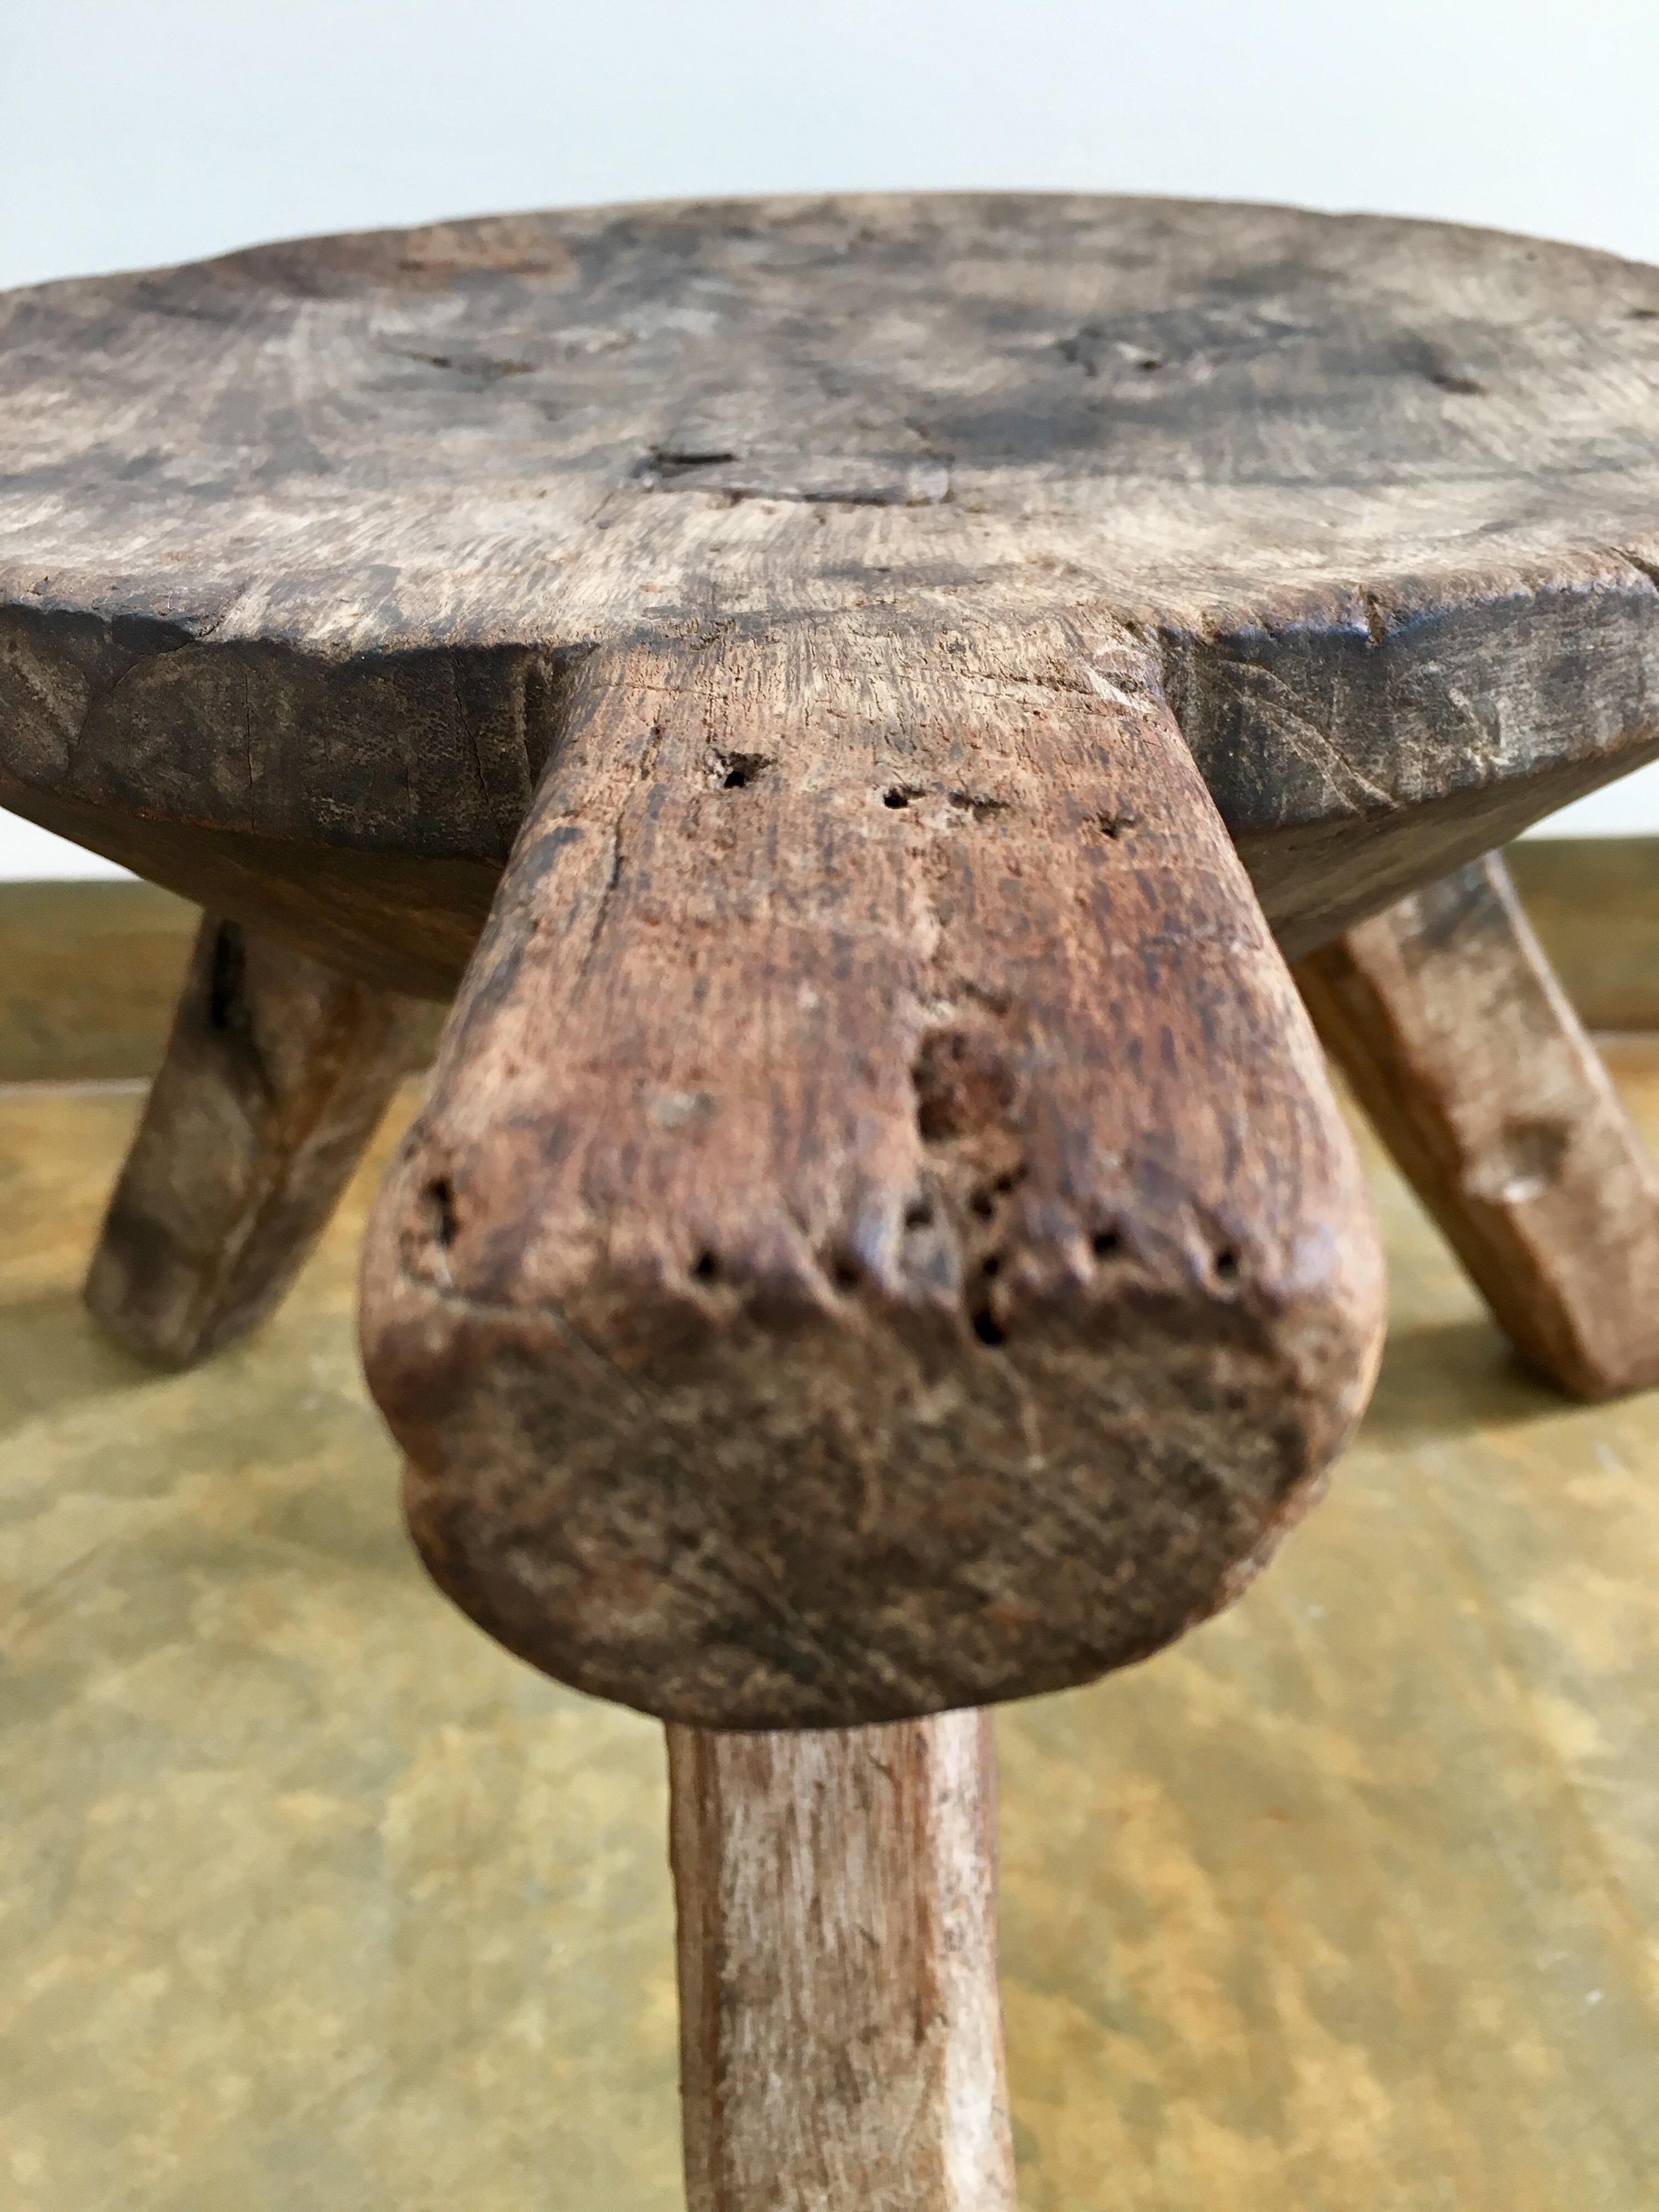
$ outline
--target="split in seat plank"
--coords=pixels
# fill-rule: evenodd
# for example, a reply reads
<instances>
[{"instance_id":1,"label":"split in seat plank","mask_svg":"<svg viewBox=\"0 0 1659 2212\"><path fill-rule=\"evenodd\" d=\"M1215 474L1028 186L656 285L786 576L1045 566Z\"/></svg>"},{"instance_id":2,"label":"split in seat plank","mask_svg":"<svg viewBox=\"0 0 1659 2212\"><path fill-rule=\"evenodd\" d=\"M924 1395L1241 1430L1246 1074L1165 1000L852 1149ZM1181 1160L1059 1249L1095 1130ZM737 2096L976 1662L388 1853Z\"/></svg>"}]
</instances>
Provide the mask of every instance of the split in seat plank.
<instances>
[{"instance_id":1,"label":"split in seat plank","mask_svg":"<svg viewBox=\"0 0 1659 2212\"><path fill-rule=\"evenodd\" d=\"M1126 623L1153 647L1160 683L1284 947L1295 957L1659 747L1659 275L1607 254L1450 226L1278 209L1071 195L919 194L578 210L269 246L183 268L78 280L0 295L0 799L191 896L397 989L453 988L561 724L563 696L585 653L666 629L940 605L1005 628L1071 614Z\"/></svg>"}]
</instances>

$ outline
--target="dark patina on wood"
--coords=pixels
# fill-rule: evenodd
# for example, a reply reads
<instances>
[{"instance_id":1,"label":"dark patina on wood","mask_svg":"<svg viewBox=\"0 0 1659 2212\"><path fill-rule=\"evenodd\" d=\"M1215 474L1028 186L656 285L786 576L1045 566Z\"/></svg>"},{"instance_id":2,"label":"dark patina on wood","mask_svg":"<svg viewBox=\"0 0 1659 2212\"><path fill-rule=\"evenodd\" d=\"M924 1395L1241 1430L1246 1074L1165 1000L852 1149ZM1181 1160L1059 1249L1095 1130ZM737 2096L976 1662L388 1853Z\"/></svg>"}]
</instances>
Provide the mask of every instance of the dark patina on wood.
<instances>
[{"instance_id":1,"label":"dark patina on wood","mask_svg":"<svg viewBox=\"0 0 1659 2212\"><path fill-rule=\"evenodd\" d=\"M369 1382L408 1452L410 1523L433 1574L493 1635L578 1686L699 1725L806 1727L882 1720L1064 1686L1146 1655L1234 1595L1301 1508L1364 1400L1381 1326L1381 1270L1366 1197L1310 1026L1158 684L1158 662L1127 631L954 623L885 607L590 657L568 697L566 726L441 1046L426 1103L385 1185L365 1255L363 1342Z\"/></svg>"},{"instance_id":2,"label":"dark patina on wood","mask_svg":"<svg viewBox=\"0 0 1659 2212\"><path fill-rule=\"evenodd\" d=\"M423 1109L386 1186L365 1260L364 1348L371 1383L408 1451L410 1522L434 1576L495 1636L554 1674L672 1720L690 2179L699 2207L823 2202L826 2173L877 2203L999 2211L1010 2193L990 1946L989 1760L983 1720L940 1711L1081 1681L1152 1651L1237 1591L1312 1494L1368 1391L1381 1328L1381 1266L1358 1170L1279 950L1306 951L1659 745L1659 275L1602 256L1432 226L1148 201L929 196L605 210L299 243L185 269L46 288L0 303L0 799L375 985L445 994L472 954ZM794 2017L833 2029L781 2098L766 2071ZM848 1963L879 1926L892 1941L866 1984Z\"/></svg>"},{"instance_id":3,"label":"dark patina on wood","mask_svg":"<svg viewBox=\"0 0 1659 2212\"><path fill-rule=\"evenodd\" d=\"M264 247L196 266L37 287L0 301L0 799L148 874L398 988L446 994L459 975L550 744L572 664L593 645L933 597L1006 623L1117 619L1148 641L1175 713L1283 943L1299 952L1653 750L1659 732L1659 274L1611 256L1444 226L1272 209L1070 196L922 195L582 210Z\"/></svg>"}]
</instances>

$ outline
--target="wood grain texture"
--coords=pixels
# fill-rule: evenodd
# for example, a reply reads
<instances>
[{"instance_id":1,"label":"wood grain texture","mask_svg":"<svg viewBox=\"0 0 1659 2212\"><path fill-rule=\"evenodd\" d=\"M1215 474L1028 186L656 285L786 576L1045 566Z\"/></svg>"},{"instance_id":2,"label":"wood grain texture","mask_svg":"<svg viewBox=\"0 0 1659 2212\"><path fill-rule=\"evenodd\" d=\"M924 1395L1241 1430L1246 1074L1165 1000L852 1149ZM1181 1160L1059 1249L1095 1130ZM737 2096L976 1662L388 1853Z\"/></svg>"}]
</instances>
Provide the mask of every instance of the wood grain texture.
<instances>
[{"instance_id":1,"label":"wood grain texture","mask_svg":"<svg viewBox=\"0 0 1659 2212\"><path fill-rule=\"evenodd\" d=\"M670 1727L671 1850L678 1904L682 2092L688 2212L1014 2212L1015 2198L997 1967L995 1756L988 1715L966 1711L882 1728L740 1735Z\"/></svg>"},{"instance_id":2,"label":"wood grain texture","mask_svg":"<svg viewBox=\"0 0 1659 2212\"><path fill-rule=\"evenodd\" d=\"M434 1577L495 1636L562 1679L678 1721L762 1728L879 1721L1060 1686L1144 1656L1232 1596L1304 1505L1364 1400L1381 1326L1382 1274L1367 1204L1311 1030L1157 684L1157 662L1123 632L956 626L947 603L932 619L876 607L844 623L713 629L584 665L565 731L439 1054L428 1103L389 1176L366 1249L362 1342L370 1385L408 1454L410 1525Z\"/></svg>"},{"instance_id":3,"label":"wood grain texture","mask_svg":"<svg viewBox=\"0 0 1659 2212\"><path fill-rule=\"evenodd\" d=\"M192 266L33 288L0 301L0 799L264 927L305 928L304 852L319 854L318 951L406 988L453 984L556 732L573 662L665 623L791 619L943 593L968 620L1127 622L1150 642L1172 707L1285 946L1299 951L1651 753L1659 739L1659 273L1603 254L1448 226L1171 201L968 194L714 202L516 216L270 246Z\"/></svg>"},{"instance_id":4,"label":"wood grain texture","mask_svg":"<svg viewBox=\"0 0 1659 2212\"><path fill-rule=\"evenodd\" d=\"M86 1303L106 1330L128 1350L167 1366L186 1366L248 1332L273 1310L325 1226L399 1079L416 1062L430 1028L426 1009L338 975L285 946L265 942L219 916L203 920L163 1060L110 1206L86 1285Z\"/></svg>"},{"instance_id":5,"label":"wood grain texture","mask_svg":"<svg viewBox=\"0 0 1659 2212\"><path fill-rule=\"evenodd\" d=\"M1494 855L1401 902L1301 963L1296 973L1319 1030L1399 1164L1453 1245L1522 1357L1571 1394L1591 1399L1659 1382L1659 1179L1594 1049L1537 945L1501 861Z\"/></svg>"}]
</instances>

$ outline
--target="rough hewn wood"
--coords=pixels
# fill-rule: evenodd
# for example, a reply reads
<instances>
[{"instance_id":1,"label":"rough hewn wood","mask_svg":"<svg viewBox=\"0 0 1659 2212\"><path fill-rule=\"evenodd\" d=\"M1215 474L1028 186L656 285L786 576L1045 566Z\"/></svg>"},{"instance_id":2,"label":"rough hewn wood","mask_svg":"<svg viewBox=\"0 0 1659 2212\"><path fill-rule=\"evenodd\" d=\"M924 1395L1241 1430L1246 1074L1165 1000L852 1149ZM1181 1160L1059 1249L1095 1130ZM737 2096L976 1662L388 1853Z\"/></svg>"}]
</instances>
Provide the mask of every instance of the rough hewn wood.
<instances>
[{"instance_id":1,"label":"rough hewn wood","mask_svg":"<svg viewBox=\"0 0 1659 2212\"><path fill-rule=\"evenodd\" d=\"M288 947L251 936L238 924L210 915L203 921L161 1066L112 1199L86 1285L87 1304L105 1328L131 1352L171 1366L185 1366L246 1333L271 1312L322 1232L395 1087L430 1034L428 1010L331 971Z\"/></svg>"},{"instance_id":2,"label":"rough hewn wood","mask_svg":"<svg viewBox=\"0 0 1659 2212\"><path fill-rule=\"evenodd\" d=\"M1310 1027L1158 688L1157 660L1125 632L954 624L947 605L682 640L592 658L436 1062L428 1102L386 1182L365 1257L363 1342L370 1384L410 1455L410 1524L434 1577L495 1636L564 1680L679 1721L762 1728L882 1720L1061 1686L1146 1655L1235 1594L1306 1502L1368 1390L1382 1317L1375 1229Z\"/></svg>"},{"instance_id":3,"label":"rough hewn wood","mask_svg":"<svg viewBox=\"0 0 1659 2212\"><path fill-rule=\"evenodd\" d=\"M551 743L573 661L595 642L945 595L967 622L1127 621L1156 648L1168 696L1284 944L1300 951L1652 751L1659 728L1659 273L1603 254L1444 226L1272 209L1070 196L921 195L574 210L267 247L191 267L37 287L0 301L0 799L250 921L293 929L307 850L330 855L316 949L400 987L444 991L457 972Z\"/></svg>"},{"instance_id":4,"label":"rough hewn wood","mask_svg":"<svg viewBox=\"0 0 1659 2212\"><path fill-rule=\"evenodd\" d=\"M683 2103L688 2212L1015 2212L997 1963L994 1751L988 1715L960 1711L884 1728L743 1735L670 1727L671 1849L678 1902Z\"/></svg>"},{"instance_id":5,"label":"rough hewn wood","mask_svg":"<svg viewBox=\"0 0 1659 2212\"><path fill-rule=\"evenodd\" d=\"M1541 953L1499 860L1492 856L1404 901L1298 964L1297 977L1317 1025L1392 1152L1523 1356L1566 1390L1589 1399L1659 1382L1659 1180L1595 1051Z\"/></svg>"},{"instance_id":6,"label":"rough hewn wood","mask_svg":"<svg viewBox=\"0 0 1659 2212\"><path fill-rule=\"evenodd\" d=\"M1431 228L1162 204L971 198L617 210L328 241L18 295L0 309L0 798L122 845L177 888L234 879L240 913L435 989L514 849L424 1115L391 1182L368 1259L364 1341L374 1385L410 1455L410 1518L434 1575L503 1641L566 1678L686 1723L799 1728L903 1716L1081 1680L1150 1651L1236 1592L1310 1494L1368 1389L1381 1320L1375 1236L1304 1018L1225 832L1232 830L1285 945L1306 945L1658 744L1659 276L1600 257Z\"/></svg>"}]
</instances>

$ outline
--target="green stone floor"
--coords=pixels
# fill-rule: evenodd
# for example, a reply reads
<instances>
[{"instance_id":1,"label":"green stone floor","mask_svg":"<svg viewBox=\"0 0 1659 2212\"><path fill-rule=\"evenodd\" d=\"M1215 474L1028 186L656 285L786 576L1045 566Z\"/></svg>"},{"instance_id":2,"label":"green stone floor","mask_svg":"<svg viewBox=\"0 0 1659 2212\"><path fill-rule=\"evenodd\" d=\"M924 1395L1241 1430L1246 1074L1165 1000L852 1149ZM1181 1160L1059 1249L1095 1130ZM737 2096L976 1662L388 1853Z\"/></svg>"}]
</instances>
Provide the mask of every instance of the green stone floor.
<instances>
[{"instance_id":1,"label":"green stone floor","mask_svg":"<svg viewBox=\"0 0 1659 2212\"><path fill-rule=\"evenodd\" d=\"M350 1332L353 1257L368 1177L287 1309L259 1337L191 1376L155 1377L100 1341L77 1306L76 1283L139 1097L136 1089L15 1087L0 1102L0 2204L19 2212L663 2212L680 2205L663 1760L654 1726L544 1682L489 1644L424 1584L399 1530L393 1454L363 1397ZM1119 1680L1002 1715L1005 1990L1024 2206L1040 2212L1649 2212L1659 2191L1659 1396L1577 1410L1519 1374L1412 1202L1380 1168L1395 1322L1375 1408L1325 1501L1242 1606ZM1659 1048L1620 1046L1614 1057L1632 1103L1659 1140Z\"/></svg>"}]
</instances>

